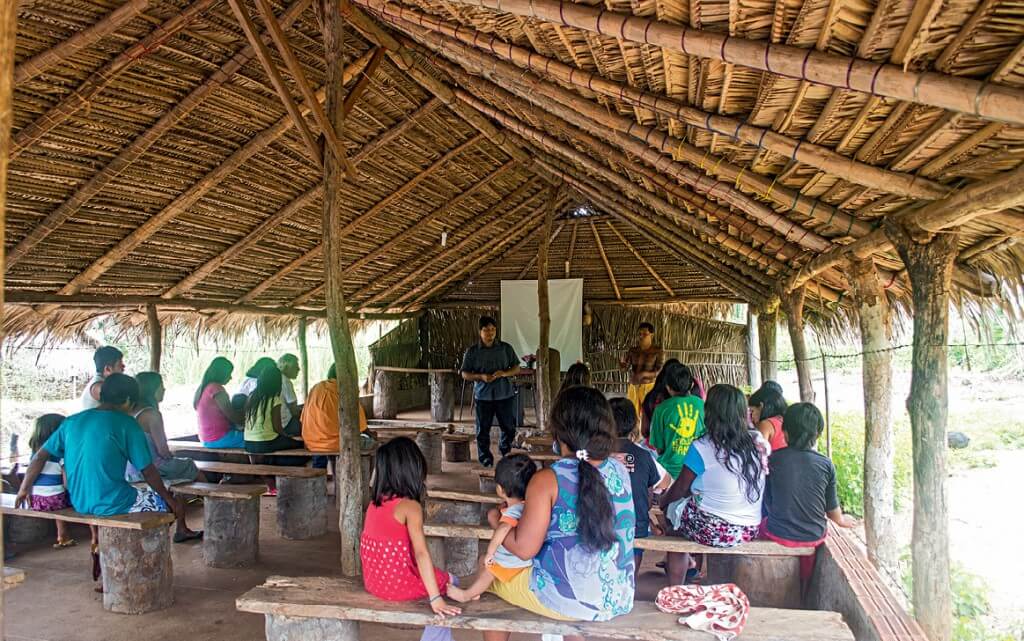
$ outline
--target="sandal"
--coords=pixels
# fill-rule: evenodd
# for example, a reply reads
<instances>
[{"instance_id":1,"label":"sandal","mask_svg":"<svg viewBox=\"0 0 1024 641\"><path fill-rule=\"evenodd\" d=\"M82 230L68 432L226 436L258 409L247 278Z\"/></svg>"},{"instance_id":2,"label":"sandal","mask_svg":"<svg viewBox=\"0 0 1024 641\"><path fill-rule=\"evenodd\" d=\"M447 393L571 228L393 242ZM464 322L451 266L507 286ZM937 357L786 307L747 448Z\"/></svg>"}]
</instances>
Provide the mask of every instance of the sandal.
<instances>
[{"instance_id":1,"label":"sandal","mask_svg":"<svg viewBox=\"0 0 1024 641\"><path fill-rule=\"evenodd\" d=\"M175 533L173 537L174 543L182 543L193 540L199 540L203 538L204 532L202 531L192 531L185 533Z\"/></svg>"},{"instance_id":2,"label":"sandal","mask_svg":"<svg viewBox=\"0 0 1024 641\"><path fill-rule=\"evenodd\" d=\"M99 550L98 544L92 544L91 548L92 564L92 576L94 581L98 581L101 576L101 570Z\"/></svg>"},{"instance_id":3,"label":"sandal","mask_svg":"<svg viewBox=\"0 0 1024 641\"><path fill-rule=\"evenodd\" d=\"M52 547L55 549L60 549L70 547L77 545L76 539L72 539L68 538L70 539L58 540Z\"/></svg>"}]
</instances>

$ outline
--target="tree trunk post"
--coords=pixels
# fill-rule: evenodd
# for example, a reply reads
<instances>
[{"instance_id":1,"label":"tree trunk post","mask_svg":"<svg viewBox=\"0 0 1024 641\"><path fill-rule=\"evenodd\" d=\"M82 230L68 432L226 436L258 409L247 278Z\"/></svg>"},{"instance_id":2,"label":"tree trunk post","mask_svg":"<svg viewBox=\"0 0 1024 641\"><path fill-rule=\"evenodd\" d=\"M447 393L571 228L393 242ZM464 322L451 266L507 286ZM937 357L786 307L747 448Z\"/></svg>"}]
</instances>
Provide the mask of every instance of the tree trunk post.
<instances>
[{"instance_id":1,"label":"tree trunk post","mask_svg":"<svg viewBox=\"0 0 1024 641\"><path fill-rule=\"evenodd\" d=\"M299 353L299 361L301 373L300 378L301 383L302 397L304 399L308 398L309 386L308 355L307 340L307 326L308 322L306 316L299 316L297 323L297 338Z\"/></svg>"},{"instance_id":2,"label":"tree trunk post","mask_svg":"<svg viewBox=\"0 0 1024 641\"><path fill-rule=\"evenodd\" d=\"M777 337L778 315L777 311L778 305L777 301L759 311L757 319L760 361L760 371L762 383L769 380L777 381L778 376L777 369Z\"/></svg>"},{"instance_id":3,"label":"tree trunk post","mask_svg":"<svg viewBox=\"0 0 1024 641\"><path fill-rule=\"evenodd\" d=\"M539 429L546 430L551 401L551 368L549 364L550 318L548 278L549 249L555 208L559 198L558 192L552 188L545 212L537 261L537 285L539 328L539 342L537 353L534 388L538 398L536 422Z\"/></svg>"},{"instance_id":4,"label":"tree trunk post","mask_svg":"<svg viewBox=\"0 0 1024 641\"><path fill-rule=\"evenodd\" d=\"M868 558L880 569L891 570L896 567L897 557L894 512L894 438L891 411L892 377L891 324L889 304L872 260L856 260L851 260L849 277L858 313L862 344L862 372L865 418L864 466L864 516Z\"/></svg>"},{"instance_id":5,"label":"tree trunk post","mask_svg":"<svg viewBox=\"0 0 1024 641\"><path fill-rule=\"evenodd\" d=\"M760 356L758 349L757 335L758 318L752 307L748 305L747 314L746 353L747 361L748 383L752 391L759 388L760 384L760 370L758 363Z\"/></svg>"},{"instance_id":6,"label":"tree trunk post","mask_svg":"<svg viewBox=\"0 0 1024 641\"><path fill-rule=\"evenodd\" d=\"M805 296L805 290L801 288L782 297L782 303L787 319L788 330L790 335L797 372L800 398L802 402L814 403L815 397L810 366L804 333L803 311Z\"/></svg>"},{"instance_id":7,"label":"tree trunk post","mask_svg":"<svg viewBox=\"0 0 1024 641\"><path fill-rule=\"evenodd\" d=\"M451 422L454 418L456 383L456 373L449 371L431 371L429 375L431 407L431 420L435 422Z\"/></svg>"},{"instance_id":8,"label":"tree trunk post","mask_svg":"<svg viewBox=\"0 0 1024 641\"><path fill-rule=\"evenodd\" d=\"M159 318L156 305L151 304L146 306L148 330L150 345L150 354L149 369L150 371L159 373L162 359L162 329Z\"/></svg>"},{"instance_id":9,"label":"tree trunk post","mask_svg":"<svg viewBox=\"0 0 1024 641\"><path fill-rule=\"evenodd\" d=\"M946 487L946 465L948 397L948 327L949 299L954 261L957 253L959 234L943 232L929 239L914 238L901 226L886 224L885 230L902 258L911 282L914 320L911 388L907 403L912 429L914 480L914 502L912 544L913 600L915 615L931 641L949 641L952 633L948 509Z\"/></svg>"},{"instance_id":10,"label":"tree trunk post","mask_svg":"<svg viewBox=\"0 0 1024 641\"><path fill-rule=\"evenodd\" d=\"M15 58L16 22L18 2L0 2L0 264L4 264L4 235L6 215L7 167L11 149L11 128L13 119L14 63ZM4 289L3 284L4 272L0 269L0 341L3 337L3 313ZM3 630L3 596L0 588L0 630ZM0 533L3 533L3 517L0 513ZM0 553L3 553L3 541L0 535Z\"/></svg>"},{"instance_id":11,"label":"tree trunk post","mask_svg":"<svg viewBox=\"0 0 1024 641\"><path fill-rule=\"evenodd\" d=\"M362 529L364 484L361 479L357 374L357 366L345 306L343 265L348 253L338 232L342 228L345 176L342 160L329 151L324 158L323 235L327 321L337 373L339 393L339 459L334 473L338 476L336 498L338 505L341 548L340 557L343 575L352 577L360 574L359 542ZM344 82L344 21L339 3L329 0L317 0L321 16L325 50L326 71L324 85L326 89L326 114L339 140L344 137L344 105L346 94Z\"/></svg>"}]
</instances>

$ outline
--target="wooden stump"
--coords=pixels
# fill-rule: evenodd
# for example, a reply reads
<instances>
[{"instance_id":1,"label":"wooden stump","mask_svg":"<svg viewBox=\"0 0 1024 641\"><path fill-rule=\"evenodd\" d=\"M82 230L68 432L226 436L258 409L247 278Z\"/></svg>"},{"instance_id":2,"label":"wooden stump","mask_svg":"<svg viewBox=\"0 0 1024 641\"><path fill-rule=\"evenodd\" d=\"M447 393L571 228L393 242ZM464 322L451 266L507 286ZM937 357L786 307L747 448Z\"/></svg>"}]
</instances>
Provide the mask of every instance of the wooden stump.
<instances>
[{"instance_id":1,"label":"wooden stump","mask_svg":"<svg viewBox=\"0 0 1024 641\"><path fill-rule=\"evenodd\" d=\"M456 576L468 576L476 571L479 549L478 538L458 538L448 537L443 539L445 563L443 569ZM426 509L426 521L431 523L461 525L480 525L480 506L476 503L457 501L429 500Z\"/></svg>"},{"instance_id":2,"label":"wooden stump","mask_svg":"<svg viewBox=\"0 0 1024 641\"><path fill-rule=\"evenodd\" d=\"M456 388L456 375L452 372L433 371L429 373L430 385L431 411L431 420L437 422L448 422L454 420L454 412Z\"/></svg>"},{"instance_id":3,"label":"wooden stump","mask_svg":"<svg viewBox=\"0 0 1024 641\"><path fill-rule=\"evenodd\" d=\"M165 609L173 603L173 571L170 550L169 525L142 530L99 527L100 560L102 569L103 605L107 611L128 614L138 614Z\"/></svg>"},{"instance_id":4,"label":"wooden stump","mask_svg":"<svg viewBox=\"0 0 1024 641\"><path fill-rule=\"evenodd\" d=\"M331 619L299 617L291 617L279 615L266 615L265 627L266 641L359 641L359 627L357 622Z\"/></svg>"},{"instance_id":5,"label":"wooden stump","mask_svg":"<svg viewBox=\"0 0 1024 641\"><path fill-rule=\"evenodd\" d=\"M496 494L496 484L492 469L490 475L481 474L479 477L479 489L481 493L488 494Z\"/></svg>"},{"instance_id":6,"label":"wooden stump","mask_svg":"<svg viewBox=\"0 0 1024 641\"><path fill-rule=\"evenodd\" d=\"M378 370L375 377L373 406L375 418L384 419L393 419L397 417L398 411L398 374L391 372Z\"/></svg>"},{"instance_id":7,"label":"wooden stump","mask_svg":"<svg viewBox=\"0 0 1024 641\"><path fill-rule=\"evenodd\" d=\"M732 554L708 555L707 584L726 583L733 583L746 593L752 606L797 609L801 607L801 597L799 575L799 567L800 557L753 556Z\"/></svg>"},{"instance_id":8,"label":"wooden stump","mask_svg":"<svg viewBox=\"0 0 1024 641\"><path fill-rule=\"evenodd\" d=\"M302 540L317 537L327 533L327 504L326 483L324 477L300 478L277 476L278 495L277 500L277 521L280 535L285 539Z\"/></svg>"},{"instance_id":9,"label":"wooden stump","mask_svg":"<svg viewBox=\"0 0 1024 641\"><path fill-rule=\"evenodd\" d=\"M470 435L456 434L447 434L442 436L444 448L444 457L446 461L455 463L458 462L468 462L470 459L470 444L473 439Z\"/></svg>"},{"instance_id":10,"label":"wooden stump","mask_svg":"<svg viewBox=\"0 0 1024 641\"><path fill-rule=\"evenodd\" d=\"M442 473L442 443L441 434L435 430L418 432L415 437L415 442L425 457L427 462L427 470L428 474L438 474Z\"/></svg>"},{"instance_id":11,"label":"wooden stump","mask_svg":"<svg viewBox=\"0 0 1024 641\"><path fill-rule=\"evenodd\" d=\"M55 536L55 523L49 519L19 516L6 516L4 520L4 530L11 542L18 544L30 544L45 541Z\"/></svg>"},{"instance_id":12,"label":"wooden stump","mask_svg":"<svg viewBox=\"0 0 1024 641\"><path fill-rule=\"evenodd\" d=\"M228 568L249 566L254 564L258 556L260 498L238 499L207 497L204 501L204 519L203 556L206 565L217 568Z\"/></svg>"}]
</instances>

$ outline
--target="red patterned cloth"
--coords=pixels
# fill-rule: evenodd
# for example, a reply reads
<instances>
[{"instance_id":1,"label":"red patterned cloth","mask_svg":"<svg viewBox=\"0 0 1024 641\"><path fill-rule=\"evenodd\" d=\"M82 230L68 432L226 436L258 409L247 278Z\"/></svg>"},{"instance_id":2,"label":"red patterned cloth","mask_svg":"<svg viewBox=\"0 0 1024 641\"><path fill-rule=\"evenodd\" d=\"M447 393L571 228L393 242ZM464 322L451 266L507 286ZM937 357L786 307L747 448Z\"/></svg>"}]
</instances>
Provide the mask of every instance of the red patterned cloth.
<instances>
[{"instance_id":1,"label":"red patterned cloth","mask_svg":"<svg viewBox=\"0 0 1024 641\"><path fill-rule=\"evenodd\" d=\"M383 501L381 506L369 505L361 538L361 557L364 585L367 592L383 600L404 601L426 598L428 594L417 567L408 530L394 519L394 509L402 499L395 498ZM445 594L450 578L446 572L435 568L435 576L441 595Z\"/></svg>"},{"instance_id":2,"label":"red patterned cloth","mask_svg":"<svg viewBox=\"0 0 1024 641\"><path fill-rule=\"evenodd\" d=\"M710 586L694 585L683 585L665 587L658 593L655 604L663 612L683 615L678 622L696 630L705 631L715 635L721 641L729 641L741 633L745 625L750 608L747 596L735 585L730 583Z\"/></svg>"}]
</instances>

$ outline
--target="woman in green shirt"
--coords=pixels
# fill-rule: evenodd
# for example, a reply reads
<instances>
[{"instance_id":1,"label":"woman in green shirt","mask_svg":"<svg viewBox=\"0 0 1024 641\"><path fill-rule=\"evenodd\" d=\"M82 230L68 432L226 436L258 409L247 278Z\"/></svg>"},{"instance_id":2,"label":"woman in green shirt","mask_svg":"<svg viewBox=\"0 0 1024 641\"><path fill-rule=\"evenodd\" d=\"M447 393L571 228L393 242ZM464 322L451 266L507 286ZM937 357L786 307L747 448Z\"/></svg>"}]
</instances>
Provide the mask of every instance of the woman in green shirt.
<instances>
[{"instance_id":1,"label":"woman in green shirt","mask_svg":"<svg viewBox=\"0 0 1024 641\"><path fill-rule=\"evenodd\" d=\"M667 363L663 371L667 390L670 397L658 405L651 420L650 443L659 453L658 461L674 478L678 477L682 469L684 458L692 442L705 434L704 416L704 402L692 392L693 384L693 375L688 367L680 363Z\"/></svg>"},{"instance_id":2,"label":"woman in green shirt","mask_svg":"<svg viewBox=\"0 0 1024 641\"><path fill-rule=\"evenodd\" d=\"M287 449L302 448L302 439L286 435L281 424L281 410L283 403L281 395L282 385L282 375L279 369L275 366L265 368L258 377L256 388L246 401L244 414L245 420L244 437L246 451L257 455Z\"/></svg>"}]
</instances>

